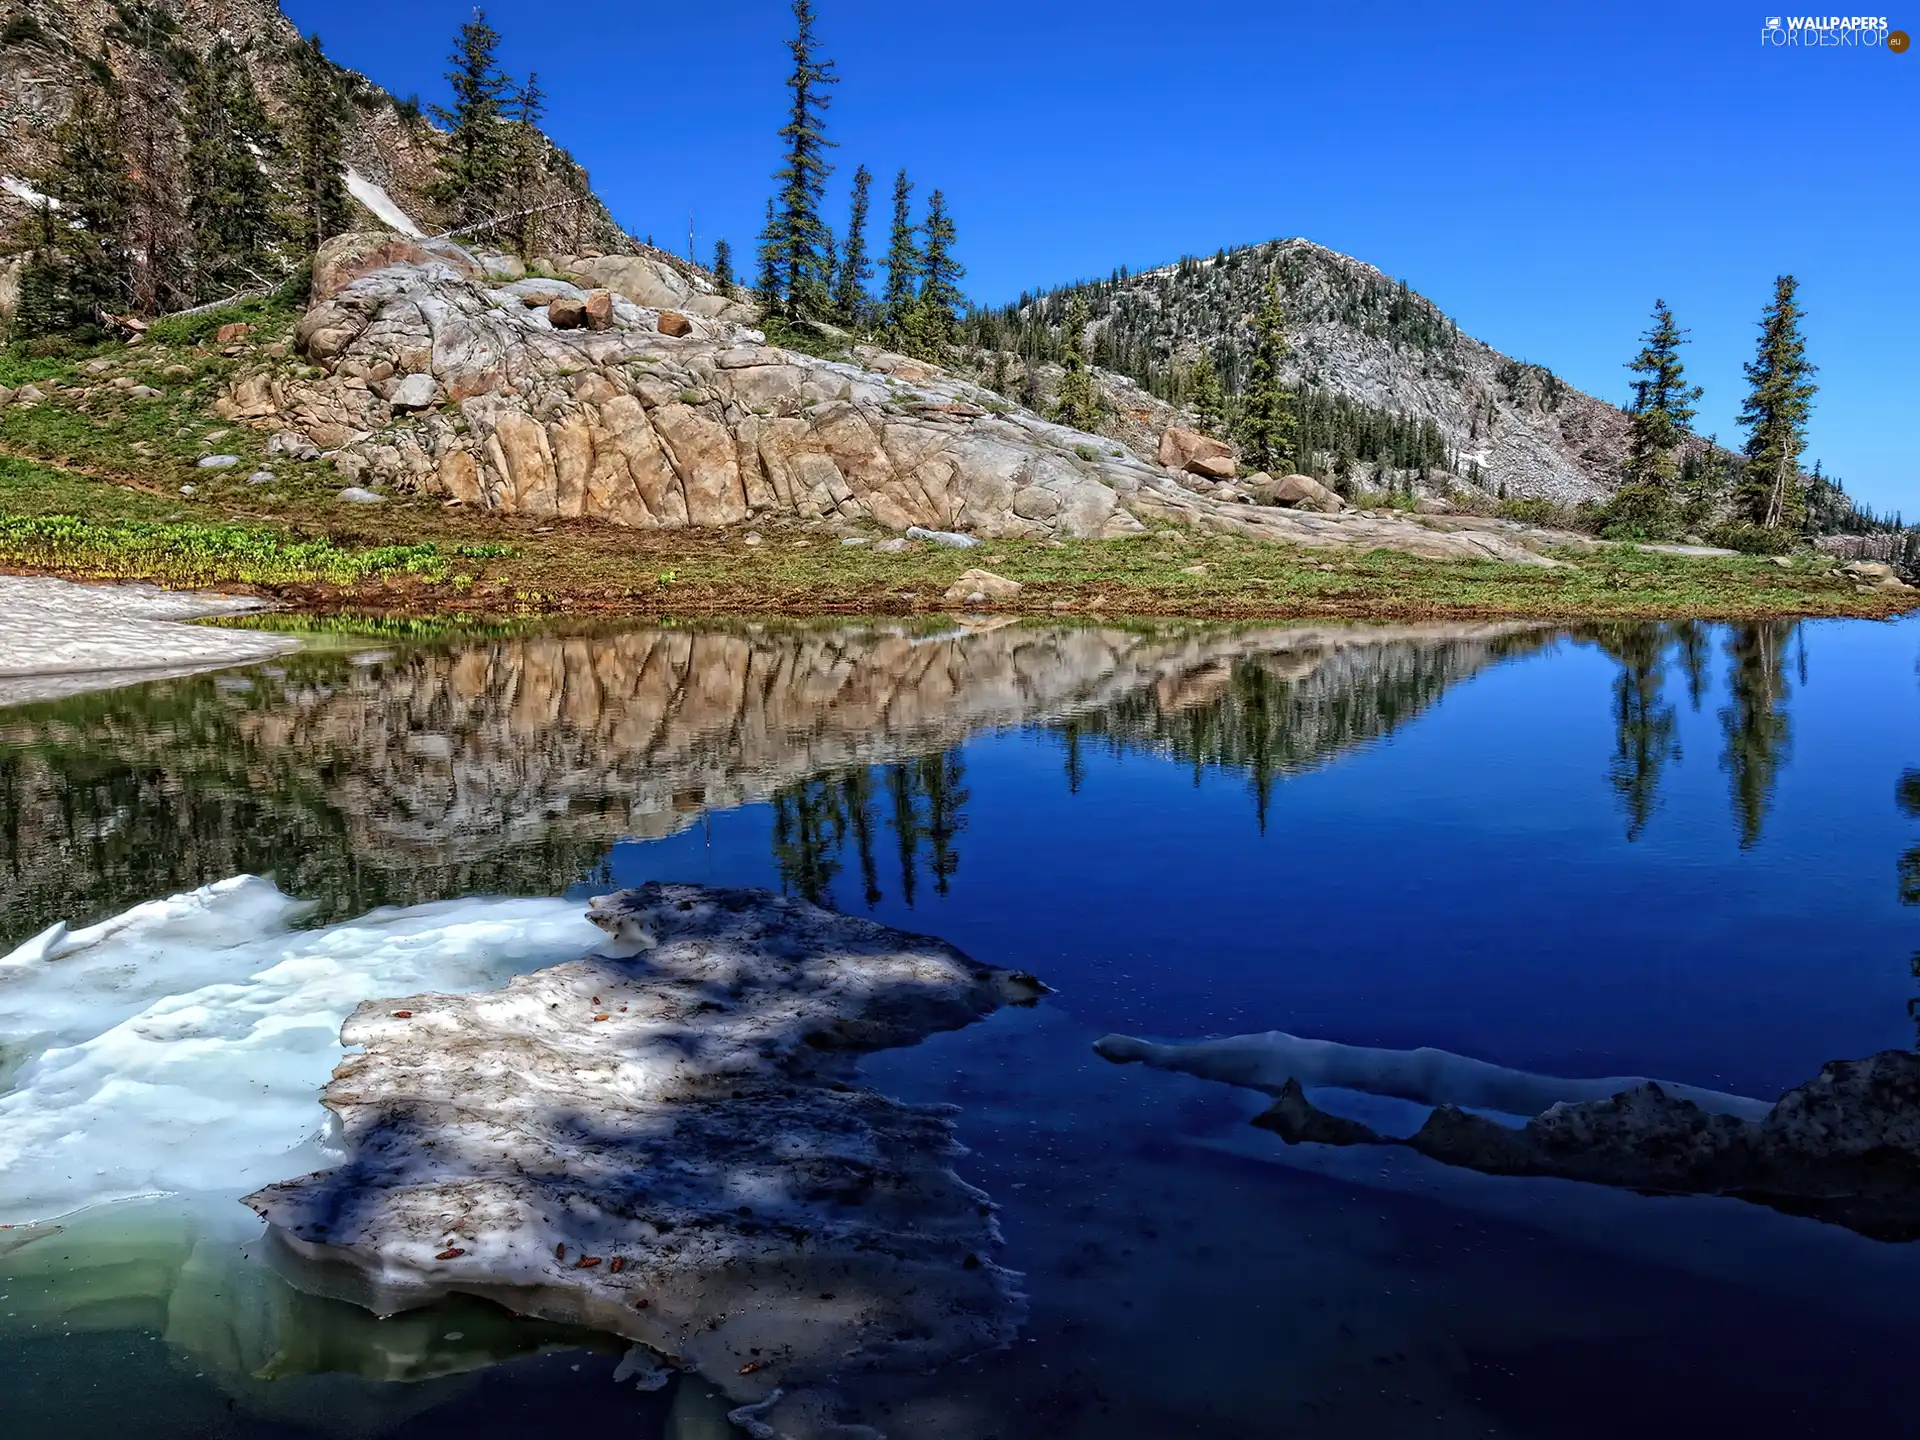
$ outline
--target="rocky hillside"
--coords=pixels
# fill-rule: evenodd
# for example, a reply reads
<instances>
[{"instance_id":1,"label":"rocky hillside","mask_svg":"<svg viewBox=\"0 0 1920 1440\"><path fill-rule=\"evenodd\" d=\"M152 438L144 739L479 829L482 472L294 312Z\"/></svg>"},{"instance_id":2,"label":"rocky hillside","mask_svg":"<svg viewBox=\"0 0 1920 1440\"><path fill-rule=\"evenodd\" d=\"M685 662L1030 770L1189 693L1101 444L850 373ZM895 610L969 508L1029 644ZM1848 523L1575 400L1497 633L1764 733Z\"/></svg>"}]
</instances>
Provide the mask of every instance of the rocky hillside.
<instances>
[{"instance_id":1,"label":"rocky hillside","mask_svg":"<svg viewBox=\"0 0 1920 1440\"><path fill-rule=\"evenodd\" d=\"M378 492L425 494L497 513L602 519L637 528L732 525L785 514L808 521L967 533L961 544L990 539L1090 539L1142 534L1154 526L1196 526L1313 546L1387 547L1425 556L1555 564L1534 548L1570 540L1492 521L1379 513L1322 514L1249 502L1251 495L1130 455L1116 442L1050 422L940 368L863 346L834 361L772 347L712 294L686 305L656 287L653 267L548 256L548 275L528 276L517 261L473 255L448 242L418 243L373 234L340 236L323 247L314 266L314 304L294 332L298 356L264 353L233 382L217 407L220 417L275 432L267 453L329 457L344 478Z\"/></svg>"},{"instance_id":2,"label":"rocky hillside","mask_svg":"<svg viewBox=\"0 0 1920 1440\"><path fill-rule=\"evenodd\" d=\"M1539 497L1574 503L1611 493L1626 446L1626 416L1618 408L1572 388L1542 367L1517 361L1464 334L1433 303L1369 265L1302 239L1293 238L1030 296L1008 310L979 317L978 339L991 369L997 349L1033 359L1038 389L1045 393L1071 301L1077 296L1089 307L1086 348L1094 365L1144 386L1109 385L1110 423L1117 438L1133 439L1132 430L1150 431L1190 400L1193 365L1210 352L1230 394L1244 383L1252 347L1251 321L1269 276L1280 282L1293 354L1284 375L1298 397L1306 435L1300 464L1322 478L1381 487L1413 483L1432 494L1470 487L1494 499ZM1009 381L1017 390L1026 376L1016 368Z\"/></svg>"},{"instance_id":3,"label":"rocky hillside","mask_svg":"<svg viewBox=\"0 0 1920 1440\"><path fill-rule=\"evenodd\" d=\"M223 38L244 65L271 117L284 126L291 85L291 48L299 36L274 0L0 0L0 238L13 232L34 198L32 180L53 160L52 139L82 88L108 85L159 106L163 130L178 142L178 115L193 67L210 62ZM406 234L437 233L444 218L428 195L443 137L413 101L401 101L364 76L343 69L340 82L351 103L345 147L349 191L370 221ZM578 195L582 202L544 219L540 245L577 251L634 249L592 192L586 172L555 146L543 171L549 200Z\"/></svg>"}]
</instances>

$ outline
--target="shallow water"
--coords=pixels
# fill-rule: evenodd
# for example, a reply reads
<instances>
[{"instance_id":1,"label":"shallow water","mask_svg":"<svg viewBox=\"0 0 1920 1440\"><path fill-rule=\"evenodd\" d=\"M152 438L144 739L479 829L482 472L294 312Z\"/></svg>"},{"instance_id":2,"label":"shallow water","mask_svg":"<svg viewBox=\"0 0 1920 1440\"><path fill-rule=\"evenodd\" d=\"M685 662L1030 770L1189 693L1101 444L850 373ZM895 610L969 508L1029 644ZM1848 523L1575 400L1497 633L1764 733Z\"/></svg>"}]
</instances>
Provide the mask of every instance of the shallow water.
<instances>
[{"instance_id":1,"label":"shallow water","mask_svg":"<svg viewBox=\"0 0 1920 1440\"><path fill-rule=\"evenodd\" d=\"M651 878L772 886L950 940L985 960L1041 974L1055 997L864 1066L887 1093L961 1105L962 1174L1001 1203L1006 1264L1025 1273L1032 1315L1016 1347L892 1389L882 1427L899 1436L1846 1434L1907 1419L1916 1251L1729 1200L1652 1198L1564 1182L1481 1178L1395 1151L1293 1147L1247 1124L1265 1096L1096 1059L1090 1042L1108 1031L1177 1039L1275 1029L1362 1045L1438 1047L1549 1075L1645 1074L1770 1099L1834 1059L1914 1046L1920 880L1920 623L1734 626L980 629L922 633L857 626L655 630L362 649L0 712L0 952L59 920L89 924L156 897L248 872L318 904L311 924L474 894L584 897ZM86 1211L63 1233L0 1256L0 1430L37 1437L124 1434L133 1399L144 1435L506 1435L560 1422L688 1439L727 1433L702 1381L646 1396L610 1382L622 1346L469 1304L387 1320L298 1292L255 1261L244 1209L159 1200ZM0 1084L45 1047L10 1017Z\"/></svg>"}]
</instances>

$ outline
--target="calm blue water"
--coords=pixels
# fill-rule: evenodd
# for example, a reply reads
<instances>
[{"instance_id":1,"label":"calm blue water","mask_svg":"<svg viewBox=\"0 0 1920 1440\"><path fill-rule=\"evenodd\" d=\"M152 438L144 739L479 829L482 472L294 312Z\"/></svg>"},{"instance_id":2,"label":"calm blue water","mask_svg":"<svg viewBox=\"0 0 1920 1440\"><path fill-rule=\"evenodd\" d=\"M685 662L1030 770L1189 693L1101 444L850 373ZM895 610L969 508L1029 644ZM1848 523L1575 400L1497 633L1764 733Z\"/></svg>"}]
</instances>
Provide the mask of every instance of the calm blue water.
<instances>
[{"instance_id":1,"label":"calm blue water","mask_svg":"<svg viewBox=\"0 0 1920 1440\"><path fill-rule=\"evenodd\" d=\"M969 1436L1844 1435L1911 1423L1906 1377L1919 1332L1914 1250L1741 1204L1466 1175L1397 1151L1297 1149L1247 1125L1264 1096L1095 1059L1090 1042L1109 1030L1173 1040L1274 1029L1369 1046L1434 1046L1550 1075L1648 1074L1771 1099L1831 1060L1914 1046L1920 914L1902 903L1902 862L1920 872L1920 815L1901 803L1902 776L1920 768L1920 622L1621 627L1600 630L1051 632L1019 628L936 636L796 629L523 638L301 658L245 679L207 677L0 712L0 944L236 872L269 870L331 917L474 892L587 895L656 878L788 889L1037 973L1058 991L1044 1004L867 1064L887 1092L961 1105L962 1173L1002 1204L1008 1264L1027 1273L1033 1318L1015 1350L923 1379L921 1401L895 1400L892 1434ZM278 1379L182 1357L151 1313L91 1314L49 1265L33 1271L33 1320L0 1351L0 1423L13 1434L117 1434L128 1385L151 1399L151 1435L517 1435L527 1423L613 1423L682 1440L721 1433L697 1380L651 1398L606 1383L613 1357L572 1338L546 1358L509 1358L533 1342L502 1333L492 1367L408 1383L371 1377L366 1320L327 1310L302 1320L332 1358L279 1364Z\"/></svg>"}]
</instances>

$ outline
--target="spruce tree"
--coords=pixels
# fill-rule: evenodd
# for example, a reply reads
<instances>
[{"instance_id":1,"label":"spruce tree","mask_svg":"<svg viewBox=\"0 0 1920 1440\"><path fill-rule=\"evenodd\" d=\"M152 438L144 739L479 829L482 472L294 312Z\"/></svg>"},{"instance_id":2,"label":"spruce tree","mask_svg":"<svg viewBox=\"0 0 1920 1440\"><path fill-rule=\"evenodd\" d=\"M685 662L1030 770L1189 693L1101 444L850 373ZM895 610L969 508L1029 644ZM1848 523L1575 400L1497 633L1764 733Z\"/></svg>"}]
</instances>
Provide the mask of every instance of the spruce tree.
<instances>
[{"instance_id":1,"label":"spruce tree","mask_svg":"<svg viewBox=\"0 0 1920 1440\"><path fill-rule=\"evenodd\" d=\"M885 262L886 278L883 297L883 310L887 330L896 340L905 330L918 297L922 268L922 258L911 216L912 183L903 169L898 172L894 186L890 245Z\"/></svg>"},{"instance_id":2,"label":"spruce tree","mask_svg":"<svg viewBox=\"0 0 1920 1440\"><path fill-rule=\"evenodd\" d=\"M872 174L863 164L857 168L854 177L845 250L836 276L832 308L836 320L850 326L858 326L869 305L868 286L874 272L867 248L867 234Z\"/></svg>"},{"instance_id":3,"label":"spruce tree","mask_svg":"<svg viewBox=\"0 0 1920 1440\"><path fill-rule=\"evenodd\" d=\"M1260 308L1254 318L1254 348L1240 410L1240 435L1245 461L1259 471L1276 472L1288 465L1292 457L1294 424L1292 397L1281 384L1280 367L1289 352L1284 326L1284 316L1277 281L1269 278Z\"/></svg>"},{"instance_id":4,"label":"spruce tree","mask_svg":"<svg viewBox=\"0 0 1920 1440\"><path fill-rule=\"evenodd\" d=\"M796 36L788 43L794 65L786 84L792 93L788 121L778 133L785 146L785 161L774 177L779 184L775 220L770 232L776 302L790 318L824 315L828 309L833 278L827 266L832 237L822 215L826 180L832 169L824 154L834 143L825 136L825 112L831 99L827 88L839 82L832 61L818 58L811 0L793 0Z\"/></svg>"},{"instance_id":5,"label":"spruce tree","mask_svg":"<svg viewBox=\"0 0 1920 1440\"><path fill-rule=\"evenodd\" d=\"M924 228L926 243L921 259L922 278L917 307L920 341L927 358L938 359L953 342L959 311L966 302L958 282L967 273L952 253L957 234L942 191L935 189L930 195Z\"/></svg>"},{"instance_id":6,"label":"spruce tree","mask_svg":"<svg viewBox=\"0 0 1920 1440\"><path fill-rule=\"evenodd\" d=\"M1191 405L1202 433L1218 438L1225 426L1225 397L1211 352L1203 351L1193 370L1191 378Z\"/></svg>"},{"instance_id":7,"label":"spruce tree","mask_svg":"<svg viewBox=\"0 0 1920 1440\"><path fill-rule=\"evenodd\" d=\"M1052 417L1061 424L1084 431L1092 431L1101 417L1100 399L1085 357L1085 331L1089 321L1086 301L1075 291L1069 303L1065 326L1063 364L1065 371Z\"/></svg>"},{"instance_id":8,"label":"spruce tree","mask_svg":"<svg viewBox=\"0 0 1920 1440\"><path fill-rule=\"evenodd\" d=\"M271 248L280 235L273 187L265 170L280 151L279 133L267 113L238 53L223 37L195 72L188 90L185 122L189 236L194 266L196 300L209 301L264 282L273 264Z\"/></svg>"},{"instance_id":9,"label":"spruce tree","mask_svg":"<svg viewBox=\"0 0 1920 1440\"><path fill-rule=\"evenodd\" d=\"M1739 418L1750 431L1745 450L1747 465L1740 495L1741 508L1749 521L1769 529L1798 525L1806 504L1797 462L1805 444L1805 429L1817 387L1810 378L1817 370L1806 358L1794 276L1778 276L1773 301L1763 313L1758 354L1744 369L1751 388Z\"/></svg>"},{"instance_id":10,"label":"spruce tree","mask_svg":"<svg viewBox=\"0 0 1920 1440\"><path fill-rule=\"evenodd\" d=\"M731 298L736 288L736 281L733 269L731 245L725 238L716 240L714 245L712 267L718 291L723 297Z\"/></svg>"},{"instance_id":11,"label":"spruce tree","mask_svg":"<svg viewBox=\"0 0 1920 1440\"><path fill-rule=\"evenodd\" d=\"M770 313L780 300L780 277L776 211L773 200L769 199L766 203L764 227L760 235L757 253L758 267L755 291L760 302Z\"/></svg>"},{"instance_id":12,"label":"spruce tree","mask_svg":"<svg viewBox=\"0 0 1920 1440\"><path fill-rule=\"evenodd\" d=\"M107 314L125 310L131 297L133 276L129 229L133 196L118 96L110 82L76 87L72 113L52 137L59 151L51 168L37 177L37 187L56 204L41 207L38 228L45 271L35 303L44 310L44 318L33 322L52 332L96 324Z\"/></svg>"},{"instance_id":13,"label":"spruce tree","mask_svg":"<svg viewBox=\"0 0 1920 1440\"><path fill-rule=\"evenodd\" d=\"M523 261L533 255L538 228L537 208L540 192L540 173L547 149L539 127L546 110L546 95L539 85L537 73L530 73L524 83L515 90L506 114L510 123L505 192L513 217L511 225L516 251Z\"/></svg>"},{"instance_id":14,"label":"spruce tree","mask_svg":"<svg viewBox=\"0 0 1920 1440\"><path fill-rule=\"evenodd\" d=\"M347 116L346 103L334 64L326 58L318 34L296 43L292 103L293 126L291 138L296 160L293 178L294 204L292 230L308 253L347 228L351 215L350 198L344 184L343 134Z\"/></svg>"},{"instance_id":15,"label":"spruce tree","mask_svg":"<svg viewBox=\"0 0 1920 1440\"><path fill-rule=\"evenodd\" d=\"M1609 521L1640 535L1661 536L1670 528L1680 467L1680 452L1702 390L1687 384L1678 351L1686 332L1678 328L1664 300L1658 300L1641 349L1627 367L1636 375L1633 400L1629 408L1630 440L1622 487L1609 506Z\"/></svg>"},{"instance_id":16,"label":"spruce tree","mask_svg":"<svg viewBox=\"0 0 1920 1440\"><path fill-rule=\"evenodd\" d=\"M485 10L475 9L470 20L462 26L445 76L452 89L453 105L432 107L435 117L450 133L438 161L439 177L431 188L432 197L444 207L457 225L470 225L492 217L505 193L513 159L512 148L500 123L512 84L496 64L501 35L487 20Z\"/></svg>"}]
</instances>

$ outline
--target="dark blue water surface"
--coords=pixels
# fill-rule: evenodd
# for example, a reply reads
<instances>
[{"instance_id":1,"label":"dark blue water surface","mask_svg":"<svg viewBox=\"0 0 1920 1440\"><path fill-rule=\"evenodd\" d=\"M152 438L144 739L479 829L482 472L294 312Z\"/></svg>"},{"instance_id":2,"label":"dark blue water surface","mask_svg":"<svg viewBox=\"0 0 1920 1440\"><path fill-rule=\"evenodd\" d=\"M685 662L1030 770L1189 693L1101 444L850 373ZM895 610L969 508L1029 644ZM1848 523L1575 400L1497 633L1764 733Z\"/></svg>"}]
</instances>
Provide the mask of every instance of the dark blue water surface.
<instances>
[{"instance_id":1,"label":"dark blue water surface","mask_svg":"<svg viewBox=\"0 0 1920 1440\"><path fill-rule=\"evenodd\" d=\"M1534 627L996 629L930 634L796 627L499 638L301 657L244 677L206 677L0 711L0 950L60 918L86 922L231 873L270 872L330 918L475 892L585 896L654 878L775 888L948 941L1055 987L1045 1004L870 1060L865 1073L888 1093L960 1105L961 1173L1001 1203L1007 1264L1026 1273L1032 1317L1014 1349L923 1378L924 1398L876 1422L898 1436L1840 1436L1911 1428L1910 1365L1920 1333L1915 1249L1728 1199L1656 1198L1572 1182L1483 1178L1393 1150L1293 1147L1247 1124L1266 1096L1095 1058L1091 1041L1111 1031L1171 1040L1274 1030L1368 1046L1435 1047L1551 1075L1646 1074L1770 1100L1833 1061L1915 1046L1920 873L1920 622ZM526 1337L500 1339L496 1365L403 1382L374 1376L359 1319L313 1320L335 1355L238 1379L176 1353L148 1314L64 1323L58 1269L37 1276L35 1324L0 1352L0 1432L76 1436L117 1433L132 1389L157 1435L501 1435L584 1424L687 1440L726 1432L699 1380L646 1398L607 1383L614 1355L577 1339L538 1359Z\"/></svg>"}]
</instances>

